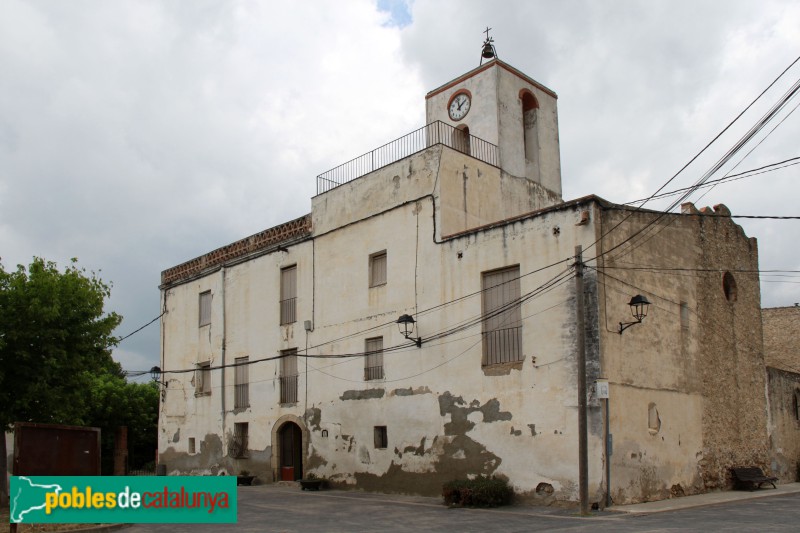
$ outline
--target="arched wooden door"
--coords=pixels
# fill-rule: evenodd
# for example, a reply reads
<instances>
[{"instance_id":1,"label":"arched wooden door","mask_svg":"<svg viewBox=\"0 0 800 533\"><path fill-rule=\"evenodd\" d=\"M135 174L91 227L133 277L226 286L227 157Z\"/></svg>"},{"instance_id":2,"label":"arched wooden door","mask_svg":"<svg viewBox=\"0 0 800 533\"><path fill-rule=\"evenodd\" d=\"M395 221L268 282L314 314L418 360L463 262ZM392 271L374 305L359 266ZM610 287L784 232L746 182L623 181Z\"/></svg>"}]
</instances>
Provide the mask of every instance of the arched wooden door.
<instances>
[{"instance_id":1,"label":"arched wooden door","mask_svg":"<svg viewBox=\"0 0 800 533\"><path fill-rule=\"evenodd\" d=\"M294 481L303 478L302 463L302 432L299 426L292 422L287 422L279 429L280 453L279 462L281 481Z\"/></svg>"}]
</instances>

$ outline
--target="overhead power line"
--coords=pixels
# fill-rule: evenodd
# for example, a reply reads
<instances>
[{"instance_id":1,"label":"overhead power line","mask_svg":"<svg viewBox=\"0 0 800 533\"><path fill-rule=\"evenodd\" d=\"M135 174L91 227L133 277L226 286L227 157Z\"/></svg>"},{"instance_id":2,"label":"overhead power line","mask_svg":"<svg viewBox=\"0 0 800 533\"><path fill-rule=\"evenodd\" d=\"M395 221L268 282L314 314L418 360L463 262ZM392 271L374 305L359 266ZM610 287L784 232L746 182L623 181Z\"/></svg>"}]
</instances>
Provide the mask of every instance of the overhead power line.
<instances>
[{"instance_id":1,"label":"overhead power line","mask_svg":"<svg viewBox=\"0 0 800 533\"><path fill-rule=\"evenodd\" d=\"M708 171L692 186L686 189L685 193L669 207L647 224L611 248L600 253L594 259L604 256L625 245L656 224L670 211L685 200L715 172L731 158L759 131L773 118L777 112L784 107L800 88L800 80L797 80L788 92L762 117L758 123L754 126ZM649 197L636 207L637 210L657 195L715 142L765 94L800 60L799 55L790 65L715 137L686 164ZM607 231L601 234L596 241L586 248L587 250L596 245L605 237L622 225L634 213L630 213Z\"/></svg>"},{"instance_id":2,"label":"overhead power line","mask_svg":"<svg viewBox=\"0 0 800 533\"><path fill-rule=\"evenodd\" d=\"M144 329L158 320L167 312L165 311L144 325L140 327L132 332L118 339L117 343L119 343L135 334Z\"/></svg>"},{"instance_id":3,"label":"overhead power line","mask_svg":"<svg viewBox=\"0 0 800 533\"><path fill-rule=\"evenodd\" d=\"M712 186L723 182L732 181L736 181L789 167L800 164L800 156L739 173L708 181L704 184L698 187L686 187L652 196L645 199L636 200L623 203L622 205L631 205L651 199L656 199L668 197L683 192Z\"/></svg>"}]
</instances>

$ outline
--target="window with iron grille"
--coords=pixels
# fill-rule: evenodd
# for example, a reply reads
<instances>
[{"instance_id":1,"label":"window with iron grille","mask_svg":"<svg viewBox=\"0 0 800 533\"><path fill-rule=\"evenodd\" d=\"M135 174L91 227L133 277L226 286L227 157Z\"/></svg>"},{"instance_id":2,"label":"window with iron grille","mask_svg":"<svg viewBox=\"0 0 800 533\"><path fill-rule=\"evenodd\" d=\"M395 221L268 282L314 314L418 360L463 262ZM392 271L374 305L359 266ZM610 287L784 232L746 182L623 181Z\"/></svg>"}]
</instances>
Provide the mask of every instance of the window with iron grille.
<instances>
[{"instance_id":1,"label":"window with iron grille","mask_svg":"<svg viewBox=\"0 0 800 533\"><path fill-rule=\"evenodd\" d=\"M281 269L280 303L280 324L283 325L296 322L297 279L297 265Z\"/></svg>"},{"instance_id":2,"label":"window with iron grille","mask_svg":"<svg viewBox=\"0 0 800 533\"><path fill-rule=\"evenodd\" d=\"M483 318L482 322L483 344L483 365L490 365L511 362L521 361L523 357L521 346L521 323L519 265L509 268L488 272L482 274L482 296Z\"/></svg>"},{"instance_id":3,"label":"window with iron grille","mask_svg":"<svg viewBox=\"0 0 800 533\"><path fill-rule=\"evenodd\" d=\"M296 403L298 400L298 382L297 359L297 348L285 350L280 353L284 356L280 360L280 404L286 404Z\"/></svg>"},{"instance_id":4,"label":"window with iron grille","mask_svg":"<svg viewBox=\"0 0 800 533\"><path fill-rule=\"evenodd\" d=\"M369 259L369 287L374 287L387 284L387 253L384 249L384 251L372 254Z\"/></svg>"},{"instance_id":5,"label":"window with iron grille","mask_svg":"<svg viewBox=\"0 0 800 533\"><path fill-rule=\"evenodd\" d=\"M386 426L374 426L374 447L377 449L384 449L388 447L388 435Z\"/></svg>"},{"instance_id":6,"label":"window with iron grille","mask_svg":"<svg viewBox=\"0 0 800 533\"><path fill-rule=\"evenodd\" d=\"M235 373L234 380L235 388L234 408L244 408L249 407L249 357L235 358Z\"/></svg>"},{"instance_id":7,"label":"window with iron grille","mask_svg":"<svg viewBox=\"0 0 800 533\"><path fill-rule=\"evenodd\" d=\"M195 373L195 395L210 395L212 390L211 385L211 362L205 362L197 364L197 369Z\"/></svg>"},{"instance_id":8,"label":"window with iron grille","mask_svg":"<svg viewBox=\"0 0 800 533\"><path fill-rule=\"evenodd\" d=\"M229 456L233 457L245 457L248 449L248 445L249 423L234 423L234 434L230 444Z\"/></svg>"},{"instance_id":9,"label":"window with iron grille","mask_svg":"<svg viewBox=\"0 0 800 533\"><path fill-rule=\"evenodd\" d=\"M365 357L364 380L376 380L384 378L383 365L383 337L374 338L366 339L365 344Z\"/></svg>"},{"instance_id":10,"label":"window with iron grille","mask_svg":"<svg viewBox=\"0 0 800 533\"><path fill-rule=\"evenodd\" d=\"M199 327L211 324L211 291L206 291L199 294Z\"/></svg>"},{"instance_id":11,"label":"window with iron grille","mask_svg":"<svg viewBox=\"0 0 800 533\"><path fill-rule=\"evenodd\" d=\"M196 453L196 442L194 437L190 437L188 440L188 453L192 454Z\"/></svg>"}]
</instances>

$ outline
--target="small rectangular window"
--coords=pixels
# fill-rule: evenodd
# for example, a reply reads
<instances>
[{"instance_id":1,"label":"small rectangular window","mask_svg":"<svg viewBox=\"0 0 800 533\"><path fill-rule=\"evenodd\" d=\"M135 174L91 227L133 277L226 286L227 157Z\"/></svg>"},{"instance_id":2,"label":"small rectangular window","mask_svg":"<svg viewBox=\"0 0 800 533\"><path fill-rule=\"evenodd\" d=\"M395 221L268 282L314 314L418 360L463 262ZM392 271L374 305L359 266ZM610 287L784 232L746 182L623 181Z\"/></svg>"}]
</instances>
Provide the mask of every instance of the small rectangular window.
<instances>
[{"instance_id":1,"label":"small rectangular window","mask_svg":"<svg viewBox=\"0 0 800 533\"><path fill-rule=\"evenodd\" d=\"M200 327L211 324L211 291L206 291L199 294L199 325Z\"/></svg>"},{"instance_id":2,"label":"small rectangular window","mask_svg":"<svg viewBox=\"0 0 800 533\"><path fill-rule=\"evenodd\" d=\"M374 426L374 447L377 449L384 449L388 447L388 441L387 426Z\"/></svg>"},{"instance_id":3,"label":"small rectangular window","mask_svg":"<svg viewBox=\"0 0 800 533\"><path fill-rule=\"evenodd\" d=\"M235 358L235 374L234 378L235 384L235 389L234 408L244 408L249 407L249 357Z\"/></svg>"},{"instance_id":4,"label":"small rectangular window","mask_svg":"<svg viewBox=\"0 0 800 533\"><path fill-rule=\"evenodd\" d=\"M196 453L196 447L195 438L191 436L188 440L188 453L192 454Z\"/></svg>"},{"instance_id":5,"label":"small rectangular window","mask_svg":"<svg viewBox=\"0 0 800 533\"><path fill-rule=\"evenodd\" d=\"M196 395L210 395L212 390L211 383L211 362L205 362L197 364L197 369L195 375L195 391Z\"/></svg>"},{"instance_id":6,"label":"small rectangular window","mask_svg":"<svg viewBox=\"0 0 800 533\"><path fill-rule=\"evenodd\" d=\"M384 249L384 251L376 253L370 256L369 261L369 287L374 287L387 284L387 253Z\"/></svg>"},{"instance_id":7,"label":"small rectangular window","mask_svg":"<svg viewBox=\"0 0 800 533\"><path fill-rule=\"evenodd\" d=\"M234 433L230 449L229 455L238 458L245 457L248 447L249 423L234 423Z\"/></svg>"},{"instance_id":8,"label":"small rectangular window","mask_svg":"<svg viewBox=\"0 0 800 533\"><path fill-rule=\"evenodd\" d=\"M298 381L297 358L297 348L286 350L281 352L282 357L280 360L280 404L290 404L298 402Z\"/></svg>"},{"instance_id":9,"label":"small rectangular window","mask_svg":"<svg viewBox=\"0 0 800 533\"><path fill-rule=\"evenodd\" d=\"M281 269L280 303L280 325L290 324L296 322L297 279L297 265Z\"/></svg>"},{"instance_id":10,"label":"small rectangular window","mask_svg":"<svg viewBox=\"0 0 800 533\"><path fill-rule=\"evenodd\" d=\"M366 339L365 344L365 365L364 378L366 381L384 379L383 360L383 337L377 337L375 338Z\"/></svg>"}]
</instances>

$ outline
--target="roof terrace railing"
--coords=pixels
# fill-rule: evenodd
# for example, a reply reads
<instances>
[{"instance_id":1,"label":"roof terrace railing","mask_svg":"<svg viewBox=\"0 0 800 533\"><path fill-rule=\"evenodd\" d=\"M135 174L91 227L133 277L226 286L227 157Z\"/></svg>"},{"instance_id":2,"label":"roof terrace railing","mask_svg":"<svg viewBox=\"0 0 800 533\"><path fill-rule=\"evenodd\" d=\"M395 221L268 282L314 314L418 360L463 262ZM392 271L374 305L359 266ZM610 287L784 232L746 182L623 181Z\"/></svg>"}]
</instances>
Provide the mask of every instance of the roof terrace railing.
<instances>
[{"instance_id":1,"label":"roof terrace railing","mask_svg":"<svg viewBox=\"0 0 800 533\"><path fill-rule=\"evenodd\" d=\"M317 176L317 194L321 194L376 170L437 144L442 144L494 166L499 166L499 152L497 146L440 121L436 121L334 168Z\"/></svg>"}]
</instances>

